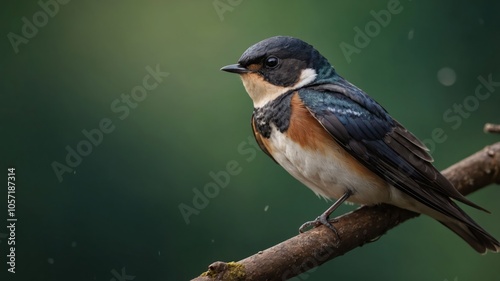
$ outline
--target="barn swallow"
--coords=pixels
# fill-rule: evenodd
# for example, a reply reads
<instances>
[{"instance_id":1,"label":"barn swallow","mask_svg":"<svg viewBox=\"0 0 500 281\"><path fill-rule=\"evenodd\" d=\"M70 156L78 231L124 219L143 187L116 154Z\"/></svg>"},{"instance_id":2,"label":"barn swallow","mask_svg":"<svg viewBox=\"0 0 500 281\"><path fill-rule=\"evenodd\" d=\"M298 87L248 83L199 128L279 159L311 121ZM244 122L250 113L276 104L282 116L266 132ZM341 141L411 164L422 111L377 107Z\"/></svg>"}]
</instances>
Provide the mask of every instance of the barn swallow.
<instances>
[{"instance_id":1,"label":"barn swallow","mask_svg":"<svg viewBox=\"0 0 500 281\"><path fill-rule=\"evenodd\" d=\"M246 90L253 102L254 108L251 124L255 138L261 149L293 176L321 197L337 201L315 220L301 225L300 232L311 226L325 225L335 233L340 242L336 229L328 220L331 213L345 201L363 205L372 205L384 203L427 215L437 220L457 234L479 253L500 251L500 243L462 210L453 200L461 202L481 210L487 211L466 198L432 165L433 160L427 147L401 124L390 116L386 110L363 91L340 76L328 61L314 47L299 39L277 35L257 43L246 50L236 64L225 66L220 70L239 74Z\"/></svg>"}]
</instances>

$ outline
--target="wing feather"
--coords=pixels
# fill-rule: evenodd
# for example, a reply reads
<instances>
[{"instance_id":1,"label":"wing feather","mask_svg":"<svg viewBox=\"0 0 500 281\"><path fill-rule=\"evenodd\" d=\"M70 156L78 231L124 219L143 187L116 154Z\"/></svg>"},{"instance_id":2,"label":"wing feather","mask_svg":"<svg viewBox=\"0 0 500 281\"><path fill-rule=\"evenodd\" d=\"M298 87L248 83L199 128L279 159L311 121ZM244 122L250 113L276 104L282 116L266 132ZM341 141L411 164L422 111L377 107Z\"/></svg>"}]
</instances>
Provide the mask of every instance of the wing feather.
<instances>
[{"instance_id":1,"label":"wing feather","mask_svg":"<svg viewBox=\"0 0 500 281\"><path fill-rule=\"evenodd\" d=\"M486 211L463 196L453 186L432 164L433 159L428 152L428 148L411 133L389 115L382 106L377 103L362 91L343 79L339 79L338 84L326 84L303 88L299 90L299 95L304 104L312 114L331 136L351 154L359 160L368 168L397 188L424 204L449 216L464 221L470 222L468 218L464 217L464 213L458 210L450 204L450 197L476 208Z\"/></svg>"}]
</instances>

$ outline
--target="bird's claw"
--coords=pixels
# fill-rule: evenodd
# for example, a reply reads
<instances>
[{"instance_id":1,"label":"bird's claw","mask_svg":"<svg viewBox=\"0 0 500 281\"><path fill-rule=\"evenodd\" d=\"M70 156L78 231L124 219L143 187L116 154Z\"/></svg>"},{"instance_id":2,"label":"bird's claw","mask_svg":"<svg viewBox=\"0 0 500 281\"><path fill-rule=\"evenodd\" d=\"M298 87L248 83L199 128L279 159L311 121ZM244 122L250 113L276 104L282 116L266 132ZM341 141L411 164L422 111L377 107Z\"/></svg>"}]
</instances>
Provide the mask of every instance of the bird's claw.
<instances>
[{"instance_id":1,"label":"bird's claw","mask_svg":"<svg viewBox=\"0 0 500 281\"><path fill-rule=\"evenodd\" d=\"M310 228L311 228L319 226L320 224L317 218L316 220L312 221L308 221L302 224L299 229L299 233L303 233L307 231L309 227Z\"/></svg>"},{"instance_id":2,"label":"bird's claw","mask_svg":"<svg viewBox=\"0 0 500 281\"><path fill-rule=\"evenodd\" d=\"M313 221L308 221L301 225L299 229L299 233L304 233L308 228L317 227L321 225L323 225L327 227L334 232L335 236L336 234L337 241L340 241L340 237L338 232L337 229L331 224L336 222L338 221L334 219L330 221L328 220L328 216L325 216L325 214L322 214Z\"/></svg>"},{"instance_id":3,"label":"bird's claw","mask_svg":"<svg viewBox=\"0 0 500 281\"><path fill-rule=\"evenodd\" d=\"M337 229L331 224L337 222L337 220L333 219L330 222L328 219L332 212L346 200L351 196L352 192L348 189L345 194L340 198L330 207L323 213L313 221L310 221L305 223L299 228L299 232L302 233L306 231L306 229L312 226L316 227L322 225L324 225L334 232L334 233L336 237L336 244L338 245L340 242L340 237Z\"/></svg>"}]
</instances>

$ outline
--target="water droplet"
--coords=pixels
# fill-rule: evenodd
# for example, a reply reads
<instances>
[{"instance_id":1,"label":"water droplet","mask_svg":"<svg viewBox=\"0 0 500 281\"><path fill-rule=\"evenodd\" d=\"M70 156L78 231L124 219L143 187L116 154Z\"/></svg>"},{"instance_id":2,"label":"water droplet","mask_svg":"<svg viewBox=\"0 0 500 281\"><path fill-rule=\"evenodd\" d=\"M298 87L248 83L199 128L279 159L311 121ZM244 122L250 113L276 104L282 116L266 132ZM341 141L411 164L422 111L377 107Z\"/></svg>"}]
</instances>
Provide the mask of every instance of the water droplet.
<instances>
[{"instance_id":1,"label":"water droplet","mask_svg":"<svg viewBox=\"0 0 500 281\"><path fill-rule=\"evenodd\" d=\"M454 70L448 67L443 67L437 72L437 76L438 80L441 84L445 86L449 86L453 85L456 81L456 74Z\"/></svg>"},{"instance_id":2,"label":"water droplet","mask_svg":"<svg viewBox=\"0 0 500 281\"><path fill-rule=\"evenodd\" d=\"M411 29L408 34L408 39L411 40L413 39L414 33L414 29Z\"/></svg>"}]
</instances>

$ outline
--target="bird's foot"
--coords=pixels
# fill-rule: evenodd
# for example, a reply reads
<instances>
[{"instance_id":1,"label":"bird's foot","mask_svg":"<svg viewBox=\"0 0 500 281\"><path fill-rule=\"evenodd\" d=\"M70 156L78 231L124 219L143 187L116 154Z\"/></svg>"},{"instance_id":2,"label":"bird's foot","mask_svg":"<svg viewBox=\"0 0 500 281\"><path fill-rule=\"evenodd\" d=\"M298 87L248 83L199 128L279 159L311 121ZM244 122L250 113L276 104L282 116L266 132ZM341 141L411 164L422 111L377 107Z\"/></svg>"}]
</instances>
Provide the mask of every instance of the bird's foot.
<instances>
[{"instance_id":1,"label":"bird's foot","mask_svg":"<svg viewBox=\"0 0 500 281\"><path fill-rule=\"evenodd\" d=\"M331 224L336 222L338 221L334 219L329 221L328 218L328 214L326 213L321 214L323 215L318 216L315 220L306 222L300 226L299 231L300 233L304 233L309 228L317 227L321 225L323 225L327 227L334 232L335 236L336 234L337 241L340 241L340 237L338 232L337 229Z\"/></svg>"},{"instance_id":2,"label":"bird's foot","mask_svg":"<svg viewBox=\"0 0 500 281\"><path fill-rule=\"evenodd\" d=\"M323 213L313 221L310 221L305 223L299 228L299 232L301 233L305 232L307 228L321 226L319 225L324 225L334 232L336 236L337 245L338 244L340 243L340 237L337 229L331 224L336 222L338 221L334 219L330 221L328 219L332 212L346 200L351 196L352 192L348 189L336 202Z\"/></svg>"}]
</instances>

